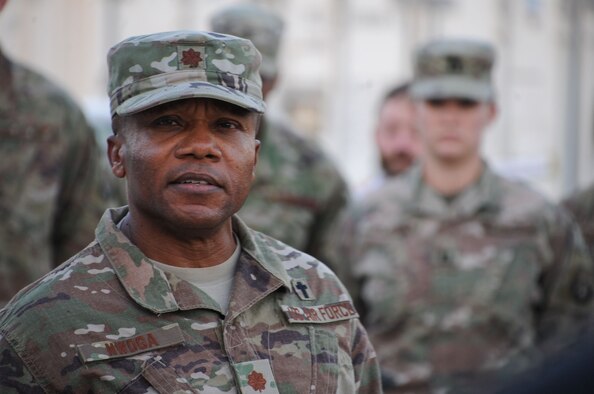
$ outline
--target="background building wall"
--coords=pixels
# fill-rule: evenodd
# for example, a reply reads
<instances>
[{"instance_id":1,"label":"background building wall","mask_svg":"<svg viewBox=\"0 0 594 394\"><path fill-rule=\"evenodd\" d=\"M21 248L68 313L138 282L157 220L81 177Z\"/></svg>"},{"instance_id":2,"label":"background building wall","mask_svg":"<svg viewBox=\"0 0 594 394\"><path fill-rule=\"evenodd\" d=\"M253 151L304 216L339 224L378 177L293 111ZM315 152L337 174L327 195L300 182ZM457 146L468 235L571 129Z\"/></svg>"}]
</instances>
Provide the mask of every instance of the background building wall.
<instances>
[{"instance_id":1,"label":"background building wall","mask_svg":"<svg viewBox=\"0 0 594 394\"><path fill-rule=\"evenodd\" d=\"M411 76L411 55L418 44L435 37L474 37L489 40L496 46L498 53L495 75L500 116L488 132L484 147L485 156L499 170L509 175L524 178L554 199L594 180L594 27L594 0L263 0L255 2L273 9L285 18L287 26L281 57L281 73L278 88L271 97L268 108L272 114L290 119L303 134L318 141L334 159L351 185L355 188L377 171L377 154L373 145L372 133L379 99L387 89ZM71 93L87 110L90 117L108 122L105 55L110 47L128 36L175 29L208 29L208 17L218 9L239 0L37 0L11 0L0 17L0 44L7 53L50 77Z\"/></svg>"}]
</instances>

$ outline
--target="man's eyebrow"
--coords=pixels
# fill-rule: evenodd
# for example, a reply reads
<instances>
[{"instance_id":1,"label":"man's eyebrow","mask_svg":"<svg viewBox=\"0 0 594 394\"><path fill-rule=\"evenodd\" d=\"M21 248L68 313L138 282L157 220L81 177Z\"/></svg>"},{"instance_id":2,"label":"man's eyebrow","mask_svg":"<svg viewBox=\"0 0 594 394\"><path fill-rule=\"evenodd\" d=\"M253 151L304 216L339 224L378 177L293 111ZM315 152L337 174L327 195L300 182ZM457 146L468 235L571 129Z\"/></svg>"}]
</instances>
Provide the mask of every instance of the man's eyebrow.
<instances>
[{"instance_id":1,"label":"man's eyebrow","mask_svg":"<svg viewBox=\"0 0 594 394\"><path fill-rule=\"evenodd\" d=\"M252 111L246 109L233 104L219 101L213 101L213 104L217 110L231 114L237 116L245 117L251 115Z\"/></svg>"}]
</instances>

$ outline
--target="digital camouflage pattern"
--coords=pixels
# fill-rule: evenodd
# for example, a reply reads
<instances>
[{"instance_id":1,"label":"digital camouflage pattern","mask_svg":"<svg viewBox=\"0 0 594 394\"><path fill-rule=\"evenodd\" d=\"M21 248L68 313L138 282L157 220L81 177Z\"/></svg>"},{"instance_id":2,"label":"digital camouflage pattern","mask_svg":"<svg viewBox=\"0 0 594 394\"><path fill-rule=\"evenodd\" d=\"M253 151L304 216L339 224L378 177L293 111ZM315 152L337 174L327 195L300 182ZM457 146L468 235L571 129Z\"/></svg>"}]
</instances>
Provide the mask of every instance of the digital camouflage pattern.
<instances>
[{"instance_id":1,"label":"digital camouflage pattern","mask_svg":"<svg viewBox=\"0 0 594 394\"><path fill-rule=\"evenodd\" d=\"M331 271L313 258L245 226L237 217L233 217L233 227L242 247L227 315L223 316L220 306L200 290L182 279L159 270L126 238L117 225L127 213L127 207L106 212L96 231L96 241L62 265L20 293L0 314L0 393L28 392L179 393L380 393L379 369L374 351L352 305L349 295Z\"/></svg>"},{"instance_id":2,"label":"digital camouflage pattern","mask_svg":"<svg viewBox=\"0 0 594 394\"><path fill-rule=\"evenodd\" d=\"M101 173L99 153L92 130L78 107L64 92L40 75L18 64L12 62L0 52L0 199L0 217L2 221L0 228L0 306L7 302L18 290L37 279L84 247L94 239L93 231L102 213L112 202L109 192L111 174Z\"/></svg>"},{"instance_id":3,"label":"digital camouflage pattern","mask_svg":"<svg viewBox=\"0 0 594 394\"><path fill-rule=\"evenodd\" d=\"M248 197L238 215L251 227L280 240L319 259L335 268L326 251L333 226L348 202L348 188L342 177L334 165L321 149L308 140L298 135L281 122L265 117L257 138L261 141L255 179Z\"/></svg>"},{"instance_id":4,"label":"digital camouflage pattern","mask_svg":"<svg viewBox=\"0 0 594 394\"><path fill-rule=\"evenodd\" d=\"M594 260L594 185L591 186L576 193L563 201L563 203L567 209L571 212L579 225L590 251L590 255Z\"/></svg>"},{"instance_id":5,"label":"digital camouflage pattern","mask_svg":"<svg viewBox=\"0 0 594 394\"><path fill-rule=\"evenodd\" d=\"M544 352L559 348L592 312L592 267L579 230L566 211L550 203L523 184L503 179L486 168L479 181L454 198L450 203L422 182L421 167L415 166L402 176L389 180L383 187L351 209L344 220L336 251L341 261L339 274L358 302L359 309L385 374L386 392L403 393L462 393L479 381L481 390L469 392L485 392L490 380L499 378L511 371L517 372L537 361Z\"/></svg>"},{"instance_id":6,"label":"digital camouflage pattern","mask_svg":"<svg viewBox=\"0 0 594 394\"><path fill-rule=\"evenodd\" d=\"M249 40L223 34L199 31L175 31L132 37L124 40L110 49L108 56L109 76L108 93L110 97L112 114L129 115L161 104L186 98L200 97L218 99L258 112L264 112L265 105L262 99L259 69L262 56Z\"/></svg>"},{"instance_id":7,"label":"digital camouflage pattern","mask_svg":"<svg viewBox=\"0 0 594 394\"><path fill-rule=\"evenodd\" d=\"M247 38L255 45L262 55L262 64L260 68L261 75L268 78L274 78L278 72L278 55L284 28L284 23L278 15L259 5L246 3L247 4L234 4L219 11L212 16L210 20L211 30L222 33Z\"/></svg>"}]
</instances>

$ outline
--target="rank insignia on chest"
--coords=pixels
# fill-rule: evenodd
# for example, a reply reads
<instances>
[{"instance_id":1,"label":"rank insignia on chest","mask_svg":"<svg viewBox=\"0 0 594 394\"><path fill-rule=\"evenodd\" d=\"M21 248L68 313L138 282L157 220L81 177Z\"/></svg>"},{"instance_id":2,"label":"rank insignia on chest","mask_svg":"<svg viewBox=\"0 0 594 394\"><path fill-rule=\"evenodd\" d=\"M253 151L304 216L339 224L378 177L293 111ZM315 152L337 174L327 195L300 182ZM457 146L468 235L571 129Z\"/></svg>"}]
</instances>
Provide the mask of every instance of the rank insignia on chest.
<instances>
[{"instance_id":1,"label":"rank insignia on chest","mask_svg":"<svg viewBox=\"0 0 594 394\"><path fill-rule=\"evenodd\" d=\"M292 279L291 282L293 290L298 296L301 300L314 300L315 298L313 293L311 289L308 285L306 281L299 279Z\"/></svg>"},{"instance_id":2,"label":"rank insignia on chest","mask_svg":"<svg viewBox=\"0 0 594 394\"><path fill-rule=\"evenodd\" d=\"M272 371L269 360L263 359L261 360L257 360L234 364L233 367L237 375L240 388L242 394L277 394L279 393Z\"/></svg>"}]
</instances>

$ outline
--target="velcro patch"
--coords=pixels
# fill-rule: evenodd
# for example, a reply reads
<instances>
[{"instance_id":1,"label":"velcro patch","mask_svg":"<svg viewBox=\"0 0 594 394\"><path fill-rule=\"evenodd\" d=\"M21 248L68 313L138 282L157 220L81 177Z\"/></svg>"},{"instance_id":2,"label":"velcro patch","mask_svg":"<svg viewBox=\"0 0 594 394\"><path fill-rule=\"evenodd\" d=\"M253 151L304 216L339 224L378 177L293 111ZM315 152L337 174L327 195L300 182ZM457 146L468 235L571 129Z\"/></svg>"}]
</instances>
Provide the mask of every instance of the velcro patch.
<instances>
[{"instance_id":1,"label":"velcro patch","mask_svg":"<svg viewBox=\"0 0 594 394\"><path fill-rule=\"evenodd\" d=\"M313 293L306 281L297 279L292 279L291 282L293 289L293 291L297 294L300 299L305 300L314 300L315 298Z\"/></svg>"},{"instance_id":2,"label":"velcro patch","mask_svg":"<svg viewBox=\"0 0 594 394\"><path fill-rule=\"evenodd\" d=\"M279 393L272 371L269 360L263 359L253 361L238 363L233 365L239 381L240 389L242 394L277 394Z\"/></svg>"},{"instance_id":3,"label":"velcro patch","mask_svg":"<svg viewBox=\"0 0 594 394\"><path fill-rule=\"evenodd\" d=\"M84 363L129 356L162 348L180 344L185 342L182 331L177 323L173 323L145 333L115 341L106 341L77 345L78 352Z\"/></svg>"},{"instance_id":4,"label":"velcro patch","mask_svg":"<svg viewBox=\"0 0 594 394\"><path fill-rule=\"evenodd\" d=\"M206 58L204 46L198 46L180 45L177 47L178 57L178 69L205 69L205 58Z\"/></svg>"},{"instance_id":5,"label":"velcro patch","mask_svg":"<svg viewBox=\"0 0 594 394\"><path fill-rule=\"evenodd\" d=\"M359 317L359 316L353 305L349 300L341 302L323 305L311 306L298 306L280 305L289 322L294 323L324 323L351 319Z\"/></svg>"}]
</instances>

